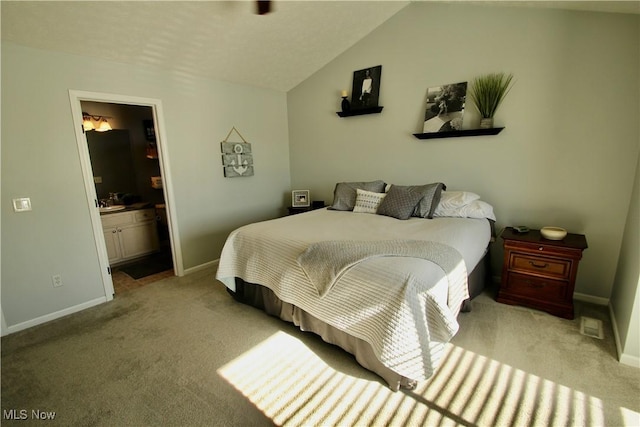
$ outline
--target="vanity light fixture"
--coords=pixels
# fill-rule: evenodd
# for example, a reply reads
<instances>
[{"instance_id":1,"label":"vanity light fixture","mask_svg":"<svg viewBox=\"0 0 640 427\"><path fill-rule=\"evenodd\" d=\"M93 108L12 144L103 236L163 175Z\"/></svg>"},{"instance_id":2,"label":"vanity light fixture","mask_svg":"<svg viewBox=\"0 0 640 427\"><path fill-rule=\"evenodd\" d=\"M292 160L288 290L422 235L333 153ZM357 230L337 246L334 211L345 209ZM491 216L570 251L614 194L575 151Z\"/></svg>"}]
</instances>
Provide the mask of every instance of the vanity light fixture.
<instances>
[{"instance_id":1,"label":"vanity light fixture","mask_svg":"<svg viewBox=\"0 0 640 427\"><path fill-rule=\"evenodd\" d=\"M102 117L100 121L99 125L97 129L94 129L98 132L103 132L110 131L113 129L112 128L107 121L106 118Z\"/></svg>"},{"instance_id":2,"label":"vanity light fixture","mask_svg":"<svg viewBox=\"0 0 640 427\"><path fill-rule=\"evenodd\" d=\"M112 130L112 128L108 122L106 118L112 118L107 116L97 116L91 115L83 111L83 128L85 132L87 131L94 130L98 132L103 132ZM98 122L97 128L93 122Z\"/></svg>"},{"instance_id":3,"label":"vanity light fixture","mask_svg":"<svg viewBox=\"0 0 640 427\"><path fill-rule=\"evenodd\" d=\"M96 129L91 120L91 117L87 114L83 112L83 128L85 132L88 131Z\"/></svg>"}]
</instances>

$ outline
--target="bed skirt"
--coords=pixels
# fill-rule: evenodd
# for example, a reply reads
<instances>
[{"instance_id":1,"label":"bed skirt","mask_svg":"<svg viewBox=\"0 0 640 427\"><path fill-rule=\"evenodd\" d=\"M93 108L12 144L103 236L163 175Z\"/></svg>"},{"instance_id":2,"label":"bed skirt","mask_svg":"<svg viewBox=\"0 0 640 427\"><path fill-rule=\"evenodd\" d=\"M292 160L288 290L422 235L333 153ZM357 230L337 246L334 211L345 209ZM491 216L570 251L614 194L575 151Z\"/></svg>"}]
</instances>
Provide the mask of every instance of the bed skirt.
<instances>
[{"instance_id":1,"label":"bed skirt","mask_svg":"<svg viewBox=\"0 0 640 427\"><path fill-rule=\"evenodd\" d=\"M382 364L375 355L371 346L365 341L350 335L321 321L298 307L279 299L270 289L260 285L248 283L236 277L236 291L234 292L227 288L228 292L238 301L260 309L285 321L293 323L303 331L313 332L321 337L324 341L338 346L354 356L360 365L382 377L393 391L398 391L401 387L410 389L415 387L416 382L393 371ZM468 282L470 299L472 299L481 293L485 286L487 277L488 252L470 274ZM464 300L461 311L467 312L472 310L470 300Z\"/></svg>"}]
</instances>

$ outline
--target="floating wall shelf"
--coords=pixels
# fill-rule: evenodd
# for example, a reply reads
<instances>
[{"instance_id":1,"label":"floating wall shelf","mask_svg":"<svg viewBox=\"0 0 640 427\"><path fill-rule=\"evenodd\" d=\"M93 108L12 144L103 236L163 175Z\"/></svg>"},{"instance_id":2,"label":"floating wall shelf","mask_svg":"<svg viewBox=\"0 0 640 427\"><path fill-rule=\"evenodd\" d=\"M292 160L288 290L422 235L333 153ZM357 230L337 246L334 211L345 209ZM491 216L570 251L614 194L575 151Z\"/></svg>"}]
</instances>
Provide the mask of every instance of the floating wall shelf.
<instances>
[{"instance_id":1,"label":"floating wall shelf","mask_svg":"<svg viewBox=\"0 0 640 427\"><path fill-rule=\"evenodd\" d=\"M460 137L472 136L491 135L496 135L500 133L505 127L497 127L499 128L480 129L476 129L460 130L444 132L422 133L417 133L413 134L416 138L421 139L435 139L439 138Z\"/></svg>"},{"instance_id":2,"label":"floating wall shelf","mask_svg":"<svg viewBox=\"0 0 640 427\"><path fill-rule=\"evenodd\" d=\"M382 106L378 106L376 107L357 109L355 109L344 112L337 112L336 114L341 117L347 117L360 115L380 113L384 107Z\"/></svg>"}]
</instances>

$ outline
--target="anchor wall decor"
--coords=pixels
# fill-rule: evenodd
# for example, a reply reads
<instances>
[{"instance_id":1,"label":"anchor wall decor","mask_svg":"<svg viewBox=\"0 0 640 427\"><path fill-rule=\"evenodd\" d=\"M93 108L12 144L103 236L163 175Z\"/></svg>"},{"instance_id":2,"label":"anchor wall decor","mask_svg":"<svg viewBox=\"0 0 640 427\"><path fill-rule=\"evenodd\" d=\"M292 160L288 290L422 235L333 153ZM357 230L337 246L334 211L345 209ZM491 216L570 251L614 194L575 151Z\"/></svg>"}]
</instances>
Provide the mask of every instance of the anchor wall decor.
<instances>
[{"instance_id":1,"label":"anchor wall decor","mask_svg":"<svg viewBox=\"0 0 640 427\"><path fill-rule=\"evenodd\" d=\"M225 177L246 177L254 175L253 157L252 156L251 144L246 141L234 126L225 139L221 143L222 158L224 174ZM243 142L228 142L230 136L234 131L237 134Z\"/></svg>"}]
</instances>

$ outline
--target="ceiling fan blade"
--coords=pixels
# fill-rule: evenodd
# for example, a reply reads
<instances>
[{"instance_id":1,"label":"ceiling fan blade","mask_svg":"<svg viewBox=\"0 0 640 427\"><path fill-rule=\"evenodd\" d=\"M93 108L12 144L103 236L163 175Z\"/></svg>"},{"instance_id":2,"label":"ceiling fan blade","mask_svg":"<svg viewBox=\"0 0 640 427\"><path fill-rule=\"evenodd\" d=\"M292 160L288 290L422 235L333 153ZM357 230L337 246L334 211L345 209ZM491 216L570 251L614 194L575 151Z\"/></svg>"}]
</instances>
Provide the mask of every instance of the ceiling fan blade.
<instances>
[{"instance_id":1,"label":"ceiling fan blade","mask_svg":"<svg viewBox=\"0 0 640 427\"><path fill-rule=\"evenodd\" d=\"M259 15L263 15L269 13L271 10L271 1L269 0L258 0L256 1L257 5L257 12Z\"/></svg>"}]
</instances>

